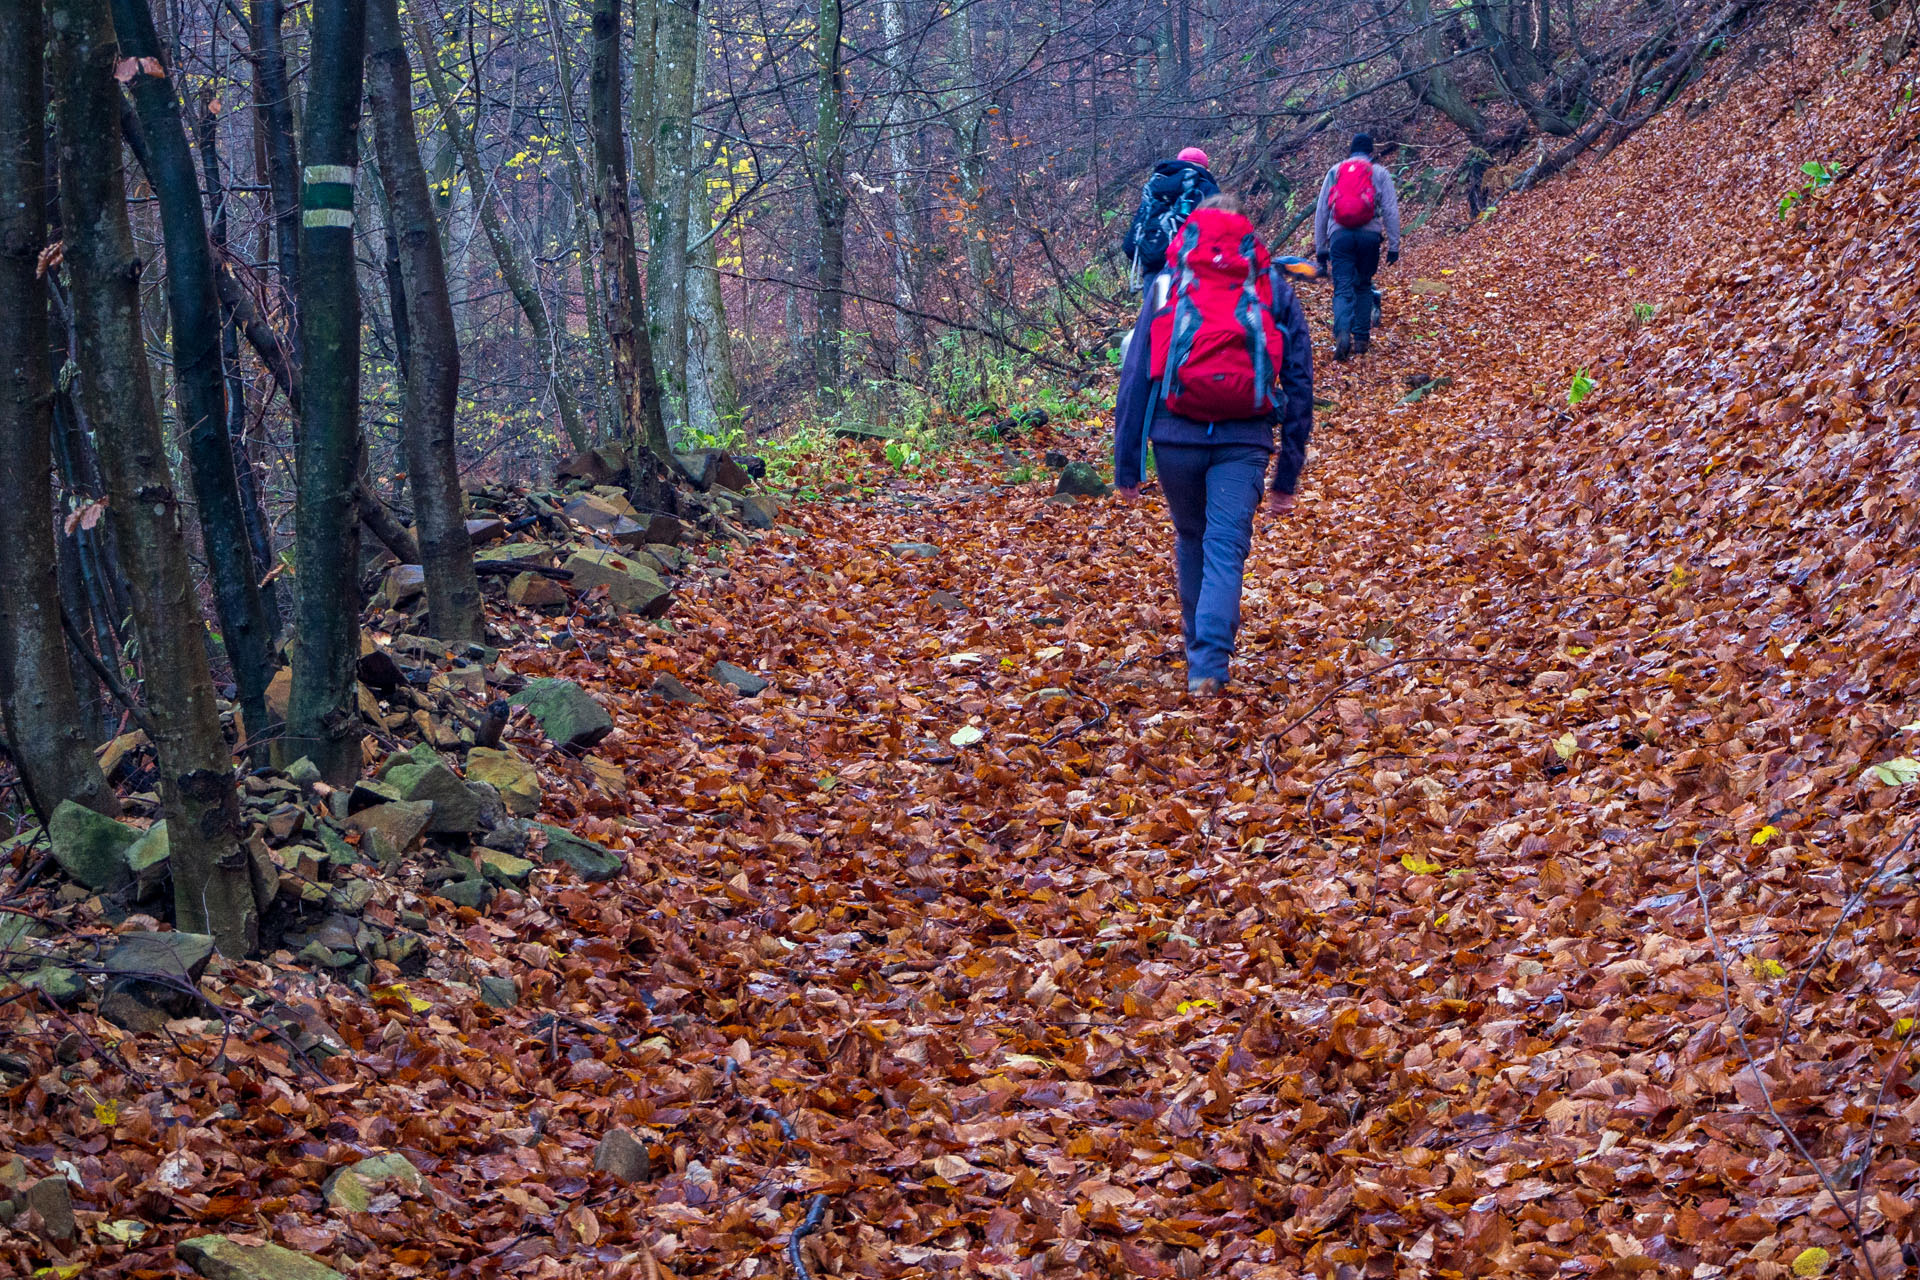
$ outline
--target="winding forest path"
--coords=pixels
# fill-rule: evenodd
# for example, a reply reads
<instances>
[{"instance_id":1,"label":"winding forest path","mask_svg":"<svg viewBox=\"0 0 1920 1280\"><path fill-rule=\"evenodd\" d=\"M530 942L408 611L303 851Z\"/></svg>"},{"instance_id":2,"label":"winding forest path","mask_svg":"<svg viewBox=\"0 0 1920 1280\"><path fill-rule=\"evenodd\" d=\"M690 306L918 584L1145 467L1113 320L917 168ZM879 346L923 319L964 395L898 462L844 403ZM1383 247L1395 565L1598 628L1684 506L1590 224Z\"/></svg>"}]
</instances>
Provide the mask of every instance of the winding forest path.
<instances>
[{"instance_id":1,"label":"winding forest path","mask_svg":"<svg viewBox=\"0 0 1920 1280\"><path fill-rule=\"evenodd\" d=\"M1793 70L1730 64L1613 155L1458 236L1416 238L1390 285L1388 326L1368 359L1320 369L1321 413L1298 515L1257 529L1237 684L1216 703L1185 697L1164 514L1157 500L1055 505L995 457L949 460L858 502L797 505L756 545L690 573L670 631L641 624L513 650L516 670L578 678L616 712L600 769L510 730L547 777L547 814L624 851L629 874L602 886L542 873L486 910L433 908L427 973L366 999L334 983L314 1008L348 1045L318 1086L264 1036L215 1036L227 1104L204 1114L204 1066L125 1041L152 1104L119 1116L28 1100L34 1159L75 1158L110 1210L254 1234L383 1276L741 1277L791 1274L789 1234L815 1277L1662 1275L1902 1274L1915 1223L1920 930L1910 849L1917 784L1900 781L1920 738L1916 329L1920 327L1920 118L1865 32L1803 31ZM427 1175L356 1210L329 1210L317 1192L328 1173L376 1151L402 1151ZM623 1126L653 1149L651 1175L623 1185L592 1171L596 1144ZM1104 457L1104 425L1090 420L1020 444ZM1812 158L1843 169L1784 220L1774 204ZM720 659L761 672L773 687L740 699L704 675ZM1698 174L1704 202L1679 211L1649 172ZM97 1274L167 1274L154 1248L103 1258ZM517 1008L478 1003L483 976L515 983ZM651 690L674 672L701 700L670 702Z\"/></svg>"}]
</instances>

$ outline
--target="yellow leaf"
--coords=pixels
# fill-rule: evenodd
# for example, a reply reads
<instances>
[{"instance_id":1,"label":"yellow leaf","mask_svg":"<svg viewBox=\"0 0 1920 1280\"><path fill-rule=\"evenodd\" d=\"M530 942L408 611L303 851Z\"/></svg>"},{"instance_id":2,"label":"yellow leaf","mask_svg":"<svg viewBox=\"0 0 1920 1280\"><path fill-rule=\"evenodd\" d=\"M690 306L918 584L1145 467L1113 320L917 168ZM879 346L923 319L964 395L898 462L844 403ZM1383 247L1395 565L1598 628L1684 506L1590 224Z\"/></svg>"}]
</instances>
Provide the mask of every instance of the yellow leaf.
<instances>
[{"instance_id":1,"label":"yellow leaf","mask_svg":"<svg viewBox=\"0 0 1920 1280\"><path fill-rule=\"evenodd\" d=\"M1216 1009L1220 1007L1216 1001L1206 998L1182 1001L1177 1007L1177 1013L1185 1014L1198 1009Z\"/></svg>"},{"instance_id":2,"label":"yellow leaf","mask_svg":"<svg viewBox=\"0 0 1920 1280\"><path fill-rule=\"evenodd\" d=\"M1897 1020L1893 1027L1893 1033L1897 1036L1905 1037L1911 1032L1915 1024L1915 1020L1910 1017L1904 1017Z\"/></svg>"},{"instance_id":3,"label":"yellow leaf","mask_svg":"<svg viewBox=\"0 0 1920 1280\"><path fill-rule=\"evenodd\" d=\"M109 1100L102 1102L96 1102L93 1108L94 1115L97 1121L104 1126L111 1127L118 1123L119 1115L119 1105L117 1100Z\"/></svg>"},{"instance_id":4,"label":"yellow leaf","mask_svg":"<svg viewBox=\"0 0 1920 1280\"><path fill-rule=\"evenodd\" d=\"M430 1002L412 996L405 984L396 982L390 985L370 988L370 993L376 1001L390 1000L406 1004L414 1012L425 1012L432 1007Z\"/></svg>"},{"instance_id":5,"label":"yellow leaf","mask_svg":"<svg viewBox=\"0 0 1920 1280\"><path fill-rule=\"evenodd\" d=\"M1571 656L1580 656L1589 652L1589 647L1582 645L1570 645L1566 652Z\"/></svg>"},{"instance_id":6,"label":"yellow leaf","mask_svg":"<svg viewBox=\"0 0 1920 1280\"><path fill-rule=\"evenodd\" d=\"M1782 834L1779 828L1771 824L1767 824L1755 832L1751 838L1751 843L1755 846L1763 846L1771 839Z\"/></svg>"},{"instance_id":7,"label":"yellow leaf","mask_svg":"<svg viewBox=\"0 0 1920 1280\"><path fill-rule=\"evenodd\" d=\"M1431 875L1439 872L1442 868L1441 864L1431 861L1420 855L1408 853L1401 856L1400 862L1405 869L1415 875Z\"/></svg>"},{"instance_id":8,"label":"yellow leaf","mask_svg":"<svg viewBox=\"0 0 1920 1280\"><path fill-rule=\"evenodd\" d=\"M1668 585L1677 588L1685 585L1689 580L1690 576L1684 567L1676 565L1671 569L1667 579Z\"/></svg>"},{"instance_id":9,"label":"yellow leaf","mask_svg":"<svg viewBox=\"0 0 1920 1280\"><path fill-rule=\"evenodd\" d=\"M1433 927L1438 928L1444 926L1450 918L1450 912L1442 912L1433 920Z\"/></svg>"},{"instance_id":10,"label":"yellow leaf","mask_svg":"<svg viewBox=\"0 0 1920 1280\"><path fill-rule=\"evenodd\" d=\"M985 736L984 732L976 726L964 725L949 736L949 742L956 747L964 747L980 742Z\"/></svg>"},{"instance_id":11,"label":"yellow leaf","mask_svg":"<svg viewBox=\"0 0 1920 1280\"><path fill-rule=\"evenodd\" d=\"M1786 973L1785 967L1776 959L1752 956L1748 957L1748 967L1755 977L1769 980L1783 978Z\"/></svg>"},{"instance_id":12,"label":"yellow leaf","mask_svg":"<svg viewBox=\"0 0 1920 1280\"><path fill-rule=\"evenodd\" d=\"M147 1222L133 1219L122 1219L101 1224L98 1230L99 1234L120 1244L132 1244L143 1238L151 1228Z\"/></svg>"},{"instance_id":13,"label":"yellow leaf","mask_svg":"<svg viewBox=\"0 0 1920 1280\"><path fill-rule=\"evenodd\" d=\"M71 1280L84 1272L86 1264L78 1263L56 1266L49 1266L38 1268L32 1273L36 1280Z\"/></svg>"},{"instance_id":14,"label":"yellow leaf","mask_svg":"<svg viewBox=\"0 0 1920 1280\"><path fill-rule=\"evenodd\" d=\"M1554 741L1555 750L1560 759L1565 760L1570 759L1578 753L1579 747L1577 737L1571 732L1567 732Z\"/></svg>"},{"instance_id":15,"label":"yellow leaf","mask_svg":"<svg viewBox=\"0 0 1920 1280\"><path fill-rule=\"evenodd\" d=\"M1920 761L1912 757L1901 757L1871 765L1867 771L1868 775L1884 785L1901 786L1920 780Z\"/></svg>"},{"instance_id":16,"label":"yellow leaf","mask_svg":"<svg viewBox=\"0 0 1920 1280\"><path fill-rule=\"evenodd\" d=\"M1831 1262L1829 1250L1816 1246L1805 1249L1796 1256L1791 1266L1794 1275L1803 1278L1819 1276L1824 1272Z\"/></svg>"}]
</instances>

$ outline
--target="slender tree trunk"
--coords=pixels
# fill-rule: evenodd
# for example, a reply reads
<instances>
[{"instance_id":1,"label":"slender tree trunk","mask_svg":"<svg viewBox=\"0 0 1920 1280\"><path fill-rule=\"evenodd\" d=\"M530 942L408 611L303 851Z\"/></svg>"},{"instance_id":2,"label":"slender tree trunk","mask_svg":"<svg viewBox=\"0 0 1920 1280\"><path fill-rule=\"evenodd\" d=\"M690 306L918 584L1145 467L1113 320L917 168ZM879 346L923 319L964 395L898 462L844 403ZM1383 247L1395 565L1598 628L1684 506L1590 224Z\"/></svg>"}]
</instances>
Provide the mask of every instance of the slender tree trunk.
<instances>
[{"instance_id":1,"label":"slender tree trunk","mask_svg":"<svg viewBox=\"0 0 1920 1280\"><path fill-rule=\"evenodd\" d=\"M817 266L819 289L815 296L814 368L817 392L825 403L839 403L844 383L844 314L845 252L847 195L845 181L846 75L843 61L842 0L820 0L819 26L816 41L817 72L816 93L817 120L813 169L813 197L818 230Z\"/></svg>"},{"instance_id":2,"label":"slender tree trunk","mask_svg":"<svg viewBox=\"0 0 1920 1280\"><path fill-rule=\"evenodd\" d=\"M583 451L591 444L580 415L576 393L561 367L558 340L544 300L539 292L532 262L506 232L494 194L490 174L483 167L471 125L462 119L451 87L435 53L435 47L421 10L413 11L415 41L429 85L474 197L478 220L504 280L528 322L547 369L563 430L575 448Z\"/></svg>"},{"instance_id":3,"label":"slender tree trunk","mask_svg":"<svg viewBox=\"0 0 1920 1280\"><path fill-rule=\"evenodd\" d=\"M593 42L589 113L595 160L594 191L602 232L603 256L602 276L615 375L625 409L625 430L630 440L667 470L675 465L664 422L634 244L625 145L622 133L619 15L620 0L592 0Z\"/></svg>"},{"instance_id":4,"label":"slender tree trunk","mask_svg":"<svg viewBox=\"0 0 1920 1280\"><path fill-rule=\"evenodd\" d=\"M232 306L222 297L221 357L226 383L227 429L246 533L255 568L263 577L258 589L269 628L269 645L277 643L282 618L277 585L266 576L276 559L259 486L256 465L249 443L246 385L239 350L239 327ZM218 112L210 90L205 93L196 126L206 190L212 205L210 229L217 273L227 273L228 239L228 207L220 172L217 130Z\"/></svg>"},{"instance_id":5,"label":"slender tree trunk","mask_svg":"<svg viewBox=\"0 0 1920 1280\"><path fill-rule=\"evenodd\" d=\"M0 455L7 460L0 473L0 671L0 719L31 804L44 821L64 798L113 816L120 807L91 750L62 629L52 485L52 398L46 292L36 277L37 256L47 240L45 127L44 28L39 4L28 4L0 27L0 294L10 301L0 309Z\"/></svg>"},{"instance_id":6,"label":"slender tree trunk","mask_svg":"<svg viewBox=\"0 0 1920 1280\"><path fill-rule=\"evenodd\" d=\"M889 211L891 236L889 259L893 269L895 298L899 306L894 313L896 346L909 363L924 370L927 356L925 330L915 313L919 310L915 281L918 246L912 214L915 192L908 130L896 123L897 118L911 114L905 49L906 33L903 0L881 0L882 39L885 47L889 89L888 122L884 135L893 197Z\"/></svg>"},{"instance_id":7,"label":"slender tree trunk","mask_svg":"<svg viewBox=\"0 0 1920 1280\"><path fill-rule=\"evenodd\" d=\"M248 23L253 72L256 125L263 139L272 206L273 241L278 262L288 335L297 335L297 300L299 296L299 245L300 211L297 152L292 105L282 33L283 0L253 0Z\"/></svg>"},{"instance_id":8,"label":"slender tree trunk","mask_svg":"<svg viewBox=\"0 0 1920 1280\"><path fill-rule=\"evenodd\" d=\"M313 58L305 119L301 252L302 407L295 517L296 570L299 594L285 760L308 755L330 782L346 784L359 772L361 731L357 706L358 610L356 571L360 552L354 495L362 449L359 432L361 312L354 252L354 194L364 55L364 0L316 0L313 12Z\"/></svg>"},{"instance_id":9,"label":"slender tree trunk","mask_svg":"<svg viewBox=\"0 0 1920 1280\"><path fill-rule=\"evenodd\" d=\"M121 56L141 61L128 85L150 153L148 177L159 200L167 260L166 291L170 316L176 407L186 437L202 540L222 640L238 688L240 708L249 734L256 742L271 733L265 693L271 674L274 627L269 621L258 586L262 570L254 564L228 429L225 378L220 348L222 322L215 286L213 253L181 108L147 0L110 0Z\"/></svg>"},{"instance_id":10,"label":"slender tree trunk","mask_svg":"<svg viewBox=\"0 0 1920 1280\"><path fill-rule=\"evenodd\" d=\"M590 356L599 377L598 397L599 436L610 441L619 435L621 414L595 272L590 221L591 199L578 145L571 56L554 0L545 0L561 94L563 149L573 210L573 224Z\"/></svg>"},{"instance_id":11,"label":"slender tree trunk","mask_svg":"<svg viewBox=\"0 0 1920 1280\"><path fill-rule=\"evenodd\" d=\"M978 67L971 7L961 7L955 12L953 40L954 72L961 100L954 115L955 142L962 208L961 229L966 260L977 295L981 322L988 328L996 327L998 310L993 285L993 257L986 206L987 142L986 124L989 101Z\"/></svg>"},{"instance_id":12,"label":"slender tree trunk","mask_svg":"<svg viewBox=\"0 0 1920 1280\"><path fill-rule=\"evenodd\" d=\"M740 424L740 404L727 311L718 270L718 233L714 223L712 201L702 176L707 162L707 148L696 139L687 236L690 257L687 295L689 356L688 360L689 422L698 429L717 435ZM703 94L710 86L709 32L704 24L695 41L695 80Z\"/></svg>"},{"instance_id":13,"label":"slender tree trunk","mask_svg":"<svg viewBox=\"0 0 1920 1280\"><path fill-rule=\"evenodd\" d=\"M688 224L693 176L693 115L696 100L698 49L703 39L699 0L674 0L659 7L655 70L656 129L652 138L635 140L652 149L655 180L648 202L649 244L647 288L651 306L651 337L665 415L670 429L685 422L688 400Z\"/></svg>"},{"instance_id":14,"label":"slender tree trunk","mask_svg":"<svg viewBox=\"0 0 1920 1280\"><path fill-rule=\"evenodd\" d=\"M396 308L396 330L404 313L410 337L402 421L402 440L425 579L430 633L446 641L483 641L484 622L458 474L454 419L459 387L460 357L434 209L418 147L411 101L412 74L399 24L396 0L366 0L369 67L368 90L381 178L387 193L389 226L398 245L399 270L404 287L404 306Z\"/></svg>"},{"instance_id":15,"label":"slender tree trunk","mask_svg":"<svg viewBox=\"0 0 1920 1280\"><path fill-rule=\"evenodd\" d=\"M125 208L114 75L117 53L105 0L50 0L47 10L55 55L65 260L72 280L80 391L95 431L139 640L158 762L160 798L169 829L177 927L213 934L227 955L245 954L257 944L258 919L229 751L221 733L186 550L184 528L159 421L143 389L148 376L139 312L139 269Z\"/></svg>"}]
</instances>

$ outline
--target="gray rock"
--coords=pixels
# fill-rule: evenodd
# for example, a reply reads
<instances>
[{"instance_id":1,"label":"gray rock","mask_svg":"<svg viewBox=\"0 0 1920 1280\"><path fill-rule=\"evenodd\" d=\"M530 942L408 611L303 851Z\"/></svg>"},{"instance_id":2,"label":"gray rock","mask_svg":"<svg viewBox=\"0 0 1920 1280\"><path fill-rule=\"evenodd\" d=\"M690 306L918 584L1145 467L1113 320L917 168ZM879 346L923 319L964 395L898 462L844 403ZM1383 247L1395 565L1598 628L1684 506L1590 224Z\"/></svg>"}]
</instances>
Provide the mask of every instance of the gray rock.
<instances>
[{"instance_id":1,"label":"gray rock","mask_svg":"<svg viewBox=\"0 0 1920 1280\"><path fill-rule=\"evenodd\" d=\"M899 542L891 544L889 548L895 555L907 558L917 558L930 559L940 555L940 548L934 544L922 542Z\"/></svg>"},{"instance_id":2,"label":"gray rock","mask_svg":"<svg viewBox=\"0 0 1920 1280\"><path fill-rule=\"evenodd\" d=\"M77 1229L68 1181L64 1174L41 1179L26 1190L25 1205L40 1214L46 1238L57 1242L66 1243L76 1239Z\"/></svg>"},{"instance_id":3,"label":"gray rock","mask_svg":"<svg viewBox=\"0 0 1920 1280\"><path fill-rule=\"evenodd\" d=\"M480 979L479 990L482 1001L491 1007L503 1009L516 1007L519 1003L519 996L516 986L511 980L494 976L487 976Z\"/></svg>"},{"instance_id":4,"label":"gray rock","mask_svg":"<svg viewBox=\"0 0 1920 1280\"><path fill-rule=\"evenodd\" d=\"M771 530L776 526L779 513L779 507L764 495L754 494L744 496L739 503L740 513L747 523L758 529Z\"/></svg>"},{"instance_id":5,"label":"gray rock","mask_svg":"<svg viewBox=\"0 0 1920 1280\"><path fill-rule=\"evenodd\" d=\"M650 688L650 693L671 703L686 704L702 703L704 699L690 689L672 673L662 672L657 675Z\"/></svg>"},{"instance_id":6,"label":"gray rock","mask_svg":"<svg viewBox=\"0 0 1920 1280\"><path fill-rule=\"evenodd\" d=\"M546 824L538 824L548 837L544 856L547 861L559 860L567 865L581 878L590 882L610 881L624 873L626 864L623 857L590 840L578 836L564 828Z\"/></svg>"},{"instance_id":7,"label":"gray rock","mask_svg":"<svg viewBox=\"0 0 1920 1280\"><path fill-rule=\"evenodd\" d=\"M197 982L204 973L215 951L215 940L211 935L171 931L167 932L137 932L124 934L106 958L105 967L110 977L158 975L189 983Z\"/></svg>"},{"instance_id":8,"label":"gray rock","mask_svg":"<svg viewBox=\"0 0 1920 1280\"><path fill-rule=\"evenodd\" d=\"M384 591L387 601L395 608L401 607L425 593L425 578L423 566L403 564L394 567L387 575L384 586Z\"/></svg>"},{"instance_id":9,"label":"gray rock","mask_svg":"<svg viewBox=\"0 0 1920 1280\"><path fill-rule=\"evenodd\" d=\"M303 756L287 766L284 771L285 776L291 781L304 788L309 788L323 779L320 769L307 757Z\"/></svg>"},{"instance_id":10,"label":"gray rock","mask_svg":"<svg viewBox=\"0 0 1920 1280\"><path fill-rule=\"evenodd\" d=\"M482 909L493 894L493 887L485 879L469 879L449 882L437 890L438 895L460 906Z\"/></svg>"},{"instance_id":11,"label":"gray rock","mask_svg":"<svg viewBox=\"0 0 1920 1280\"><path fill-rule=\"evenodd\" d=\"M542 796L537 767L509 750L477 747L469 751L466 762L466 775L470 784L491 784L509 811L516 816L530 816L538 810Z\"/></svg>"},{"instance_id":12,"label":"gray rock","mask_svg":"<svg viewBox=\"0 0 1920 1280\"><path fill-rule=\"evenodd\" d=\"M60 966L51 964L40 966L19 979L21 985L37 990L49 1000L63 1007L70 1007L80 1002L87 993L87 983L78 973Z\"/></svg>"},{"instance_id":13,"label":"gray rock","mask_svg":"<svg viewBox=\"0 0 1920 1280\"><path fill-rule=\"evenodd\" d=\"M606 737L613 729L613 722L603 707L574 682L556 677L532 680L512 700L513 704L528 708L539 722L549 738L557 744L577 750L590 748Z\"/></svg>"},{"instance_id":14,"label":"gray rock","mask_svg":"<svg viewBox=\"0 0 1920 1280\"><path fill-rule=\"evenodd\" d=\"M723 660L715 662L708 674L715 682L733 687L745 696L755 696L769 687L769 682L750 671Z\"/></svg>"},{"instance_id":15,"label":"gray rock","mask_svg":"<svg viewBox=\"0 0 1920 1280\"><path fill-rule=\"evenodd\" d=\"M498 850L485 849L478 853L474 860L482 875L503 887L520 887L525 885L536 865L528 859Z\"/></svg>"},{"instance_id":16,"label":"gray rock","mask_svg":"<svg viewBox=\"0 0 1920 1280\"><path fill-rule=\"evenodd\" d=\"M378 805L400 801L406 798L394 787L380 780L364 778L357 781L349 793L347 808L350 815Z\"/></svg>"},{"instance_id":17,"label":"gray rock","mask_svg":"<svg viewBox=\"0 0 1920 1280\"><path fill-rule=\"evenodd\" d=\"M484 847L518 855L524 855L529 845L533 824L520 819L514 818L501 823L483 837L480 844Z\"/></svg>"},{"instance_id":18,"label":"gray rock","mask_svg":"<svg viewBox=\"0 0 1920 1280\"><path fill-rule=\"evenodd\" d=\"M125 855L134 879L134 898L139 901L146 901L159 893L168 881L170 869L170 842L165 819L155 823L128 848Z\"/></svg>"},{"instance_id":19,"label":"gray rock","mask_svg":"<svg viewBox=\"0 0 1920 1280\"><path fill-rule=\"evenodd\" d=\"M572 585L578 590L606 587L608 601L617 608L651 618L660 617L668 611L673 601L672 590L649 564L616 552L583 548L570 556L563 567L573 574Z\"/></svg>"},{"instance_id":20,"label":"gray rock","mask_svg":"<svg viewBox=\"0 0 1920 1280\"><path fill-rule=\"evenodd\" d=\"M623 1184L646 1180L650 1173L650 1158L646 1146L628 1129L615 1129L606 1134L597 1146L594 1157L594 1169L607 1173Z\"/></svg>"},{"instance_id":21,"label":"gray rock","mask_svg":"<svg viewBox=\"0 0 1920 1280\"><path fill-rule=\"evenodd\" d=\"M99 1015L122 1029L139 1034L153 1034L162 1031L173 1015L165 1009L149 1003L127 990L110 990L102 999L98 1008Z\"/></svg>"},{"instance_id":22,"label":"gray rock","mask_svg":"<svg viewBox=\"0 0 1920 1280\"><path fill-rule=\"evenodd\" d=\"M425 831L434 834L470 834L481 829L479 800L467 788L464 782L436 756L424 760L418 750L387 769L384 781L399 793L404 801L428 801L433 807Z\"/></svg>"},{"instance_id":23,"label":"gray rock","mask_svg":"<svg viewBox=\"0 0 1920 1280\"><path fill-rule=\"evenodd\" d=\"M1062 495L1106 497L1113 491L1102 479L1099 473L1091 464L1081 461L1070 462L1062 469L1056 485L1055 495Z\"/></svg>"},{"instance_id":24,"label":"gray rock","mask_svg":"<svg viewBox=\"0 0 1920 1280\"><path fill-rule=\"evenodd\" d=\"M69 800L62 800L47 826L54 859L71 878L87 888L97 891L111 891L125 886L132 878L126 859L126 850L138 840L141 833L126 825Z\"/></svg>"},{"instance_id":25,"label":"gray rock","mask_svg":"<svg viewBox=\"0 0 1920 1280\"><path fill-rule=\"evenodd\" d=\"M398 1153L387 1153L363 1159L330 1175L322 1185L323 1195L330 1207L348 1212L368 1212L374 1198L384 1192L399 1194L417 1194L425 1188L425 1181L419 1170L404 1156Z\"/></svg>"},{"instance_id":26,"label":"gray rock","mask_svg":"<svg viewBox=\"0 0 1920 1280\"><path fill-rule=\"evenodd\" d=\"M477 829L482 832L489 832L510 819L511 814L500 792L490 784L482 782L469 782L464 785L475 801Z\"/></svg>"},{"instance_id":27,"label":"gray rock","mask_svg":"<svg viewBox=\"0 0 1920 1280\"><path fill-rule=\"evenodd\" d=\"M963 610L966 606L961 597L949 591L942 589L930 593L926 602L930 605L949 611Z\"/></svg>"},{"instance_id":28,"label":"gray rock","mask_svg":"<svg viewBox=\"0 0 1920 1280\"><path fill-rule=\"evenodd\" d=\"M176 1247L177 1256L207 1280L346 1280L340 1273L311 1257L271 1244L246 1244L221 1235L204 1235L181 1241Z\"/></svg>"},{"instance_id":29,"label":"gray rock","mask_svg":"<svg viewBox=\"0 0 1920 1280\"><path fill-rule=\"evenodd\" d=\"M432 818L434 806L429 800L398 801L372 806L353 815L349 820L350 827L361 831L374 841L374 852L382 862L405 852L426 829Z\"/></svg>"}]
</instances>

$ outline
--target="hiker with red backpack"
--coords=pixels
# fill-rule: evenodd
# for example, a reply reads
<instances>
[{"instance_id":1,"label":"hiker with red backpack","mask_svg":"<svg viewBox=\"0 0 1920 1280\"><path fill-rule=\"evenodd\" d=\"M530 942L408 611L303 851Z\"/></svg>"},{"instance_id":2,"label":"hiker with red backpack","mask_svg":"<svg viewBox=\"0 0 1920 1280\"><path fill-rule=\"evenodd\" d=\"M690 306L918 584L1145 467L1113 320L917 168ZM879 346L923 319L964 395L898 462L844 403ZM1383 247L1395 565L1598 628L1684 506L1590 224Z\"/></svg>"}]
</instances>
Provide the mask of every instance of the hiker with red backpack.
<instances>
[{"instance_id":1,"label":"hiker with red backpack","mask_svg":"<svg viewBox=\"0 0 1920 1280\"><path fill-rule=\"evenodd\" d=\"M1329 270L1333 281L1333 323L1336 361L1368 352L1374 311L1372 282L1379 265L1383 240L1389 265L1398 262L1401 230L1396 187L1388 170L1373 159L1374 139L1365 132L1353 136L1349 158L1330 168L1320 191L1314 217L1315 252L1323 269Z\"/></svg>"},{"instance_id":2,"label":"hiker with red backpack","mask_svg":"<svg viewBox=\"0 0 1920 1280\"><path fill-rule=\"evenodd\" d=\"M1189 693L1207 697L1225 687L1239 622L1243 576L1256 510L1263 504L1276 517L1291 511L1311 429L1312 359L1306 316L1289 282L1231 196L1215 196L1201 203L1179 230L1166 270L1151 280L1124 359L1115 412L1115 485L1124 499L1137 500L1142 481L1144 445L1151 440L1160 484L1173 520Z\"/></svg>"}]
</instances>

